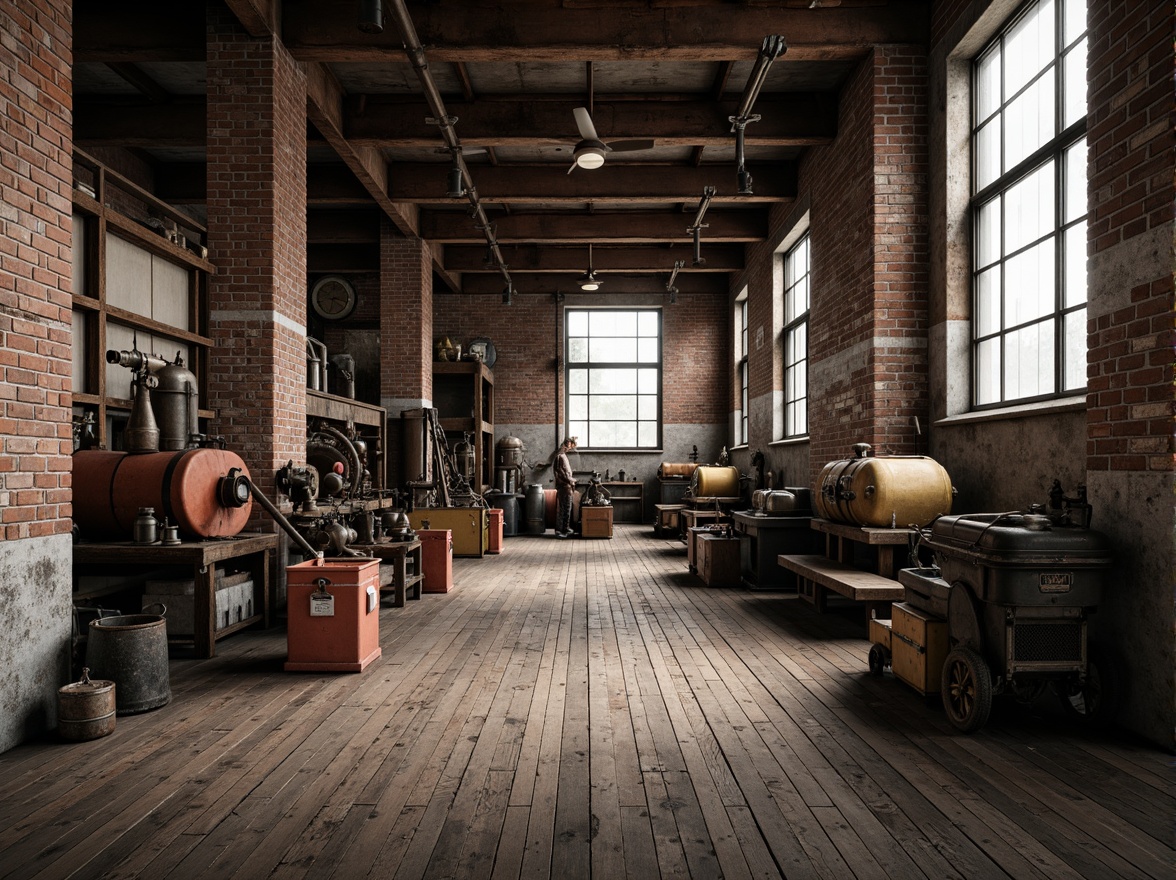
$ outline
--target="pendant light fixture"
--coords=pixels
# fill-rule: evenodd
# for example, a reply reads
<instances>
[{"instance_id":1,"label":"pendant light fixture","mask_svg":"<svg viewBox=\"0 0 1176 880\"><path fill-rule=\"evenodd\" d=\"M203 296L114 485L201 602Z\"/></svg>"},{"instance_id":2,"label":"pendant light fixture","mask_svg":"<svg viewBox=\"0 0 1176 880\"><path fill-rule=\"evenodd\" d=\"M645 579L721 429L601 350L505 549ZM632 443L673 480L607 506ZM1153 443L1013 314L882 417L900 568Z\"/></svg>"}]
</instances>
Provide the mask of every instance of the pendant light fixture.
<instances>
[{"instance_id":1,"label":"pendant light fixture","mask_svg":"<svg viewBox=\"0 0 1176 880\"><path fill-rule=\"evenodd\" d=\"M586 274L579 279L578 283L581 290L589 292L598 290L603 282L595 274L592 264L592 246L589 242L588 247L589 264Z\"/></svg>"}]
</instances>

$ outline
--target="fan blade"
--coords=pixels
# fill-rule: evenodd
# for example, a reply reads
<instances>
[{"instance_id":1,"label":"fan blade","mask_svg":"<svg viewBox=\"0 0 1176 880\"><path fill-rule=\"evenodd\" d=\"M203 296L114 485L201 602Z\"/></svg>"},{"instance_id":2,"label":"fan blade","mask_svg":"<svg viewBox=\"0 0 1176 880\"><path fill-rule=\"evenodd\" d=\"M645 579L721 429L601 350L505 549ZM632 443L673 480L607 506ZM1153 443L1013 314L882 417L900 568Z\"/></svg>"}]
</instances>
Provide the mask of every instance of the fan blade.
<instances>
[{"instance_id":1,"label":"fan blade","mask_svg":"<svg viewBox=\"0 0 1176 880\"><path fill-rule=\"evenodd\" d=\"M654 148L655 144L654 140L650 139L638 140L616 141L607 144L610 150L616 152L625 152L645 150Z\"/></svg>"},{"instance_id":2,"label":"fan blade","mask_svg":"<svg viewBox=\"0 0 1176 880\"><path fill-rule=\"evenodd\" d=\"M587 109L583 107L578 107L573 111L579 132L582 139L589 140L599 140L599 139L590 115Z\"/></svg>"},{"instance_id":3,"label":"fan blade","mask_svg":"<svg viewBox=\"0 0 1176 880\"><path fill-rule=\"evenodd\" d=\"M577 162L573 159L572 163L568 170L567 174L569 175L575 170L577 166Z\"/></svg>"}]
</instances>

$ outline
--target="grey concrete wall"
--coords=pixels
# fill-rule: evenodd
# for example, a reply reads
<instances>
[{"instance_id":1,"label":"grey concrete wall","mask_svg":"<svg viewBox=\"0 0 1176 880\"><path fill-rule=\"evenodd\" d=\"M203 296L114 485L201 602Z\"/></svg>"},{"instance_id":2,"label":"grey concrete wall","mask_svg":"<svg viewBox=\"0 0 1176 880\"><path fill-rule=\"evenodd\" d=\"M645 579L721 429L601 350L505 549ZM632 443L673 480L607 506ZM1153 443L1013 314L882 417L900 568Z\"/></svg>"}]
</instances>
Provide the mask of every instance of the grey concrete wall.
<instances>
[{"instance_id":1,"label":"grey concrete wall","mask_svg":"<svg viewBox=\"0 0 1176 880\"><path fill-rule=\"evenodd\" d=\"M69 652L72 629L72 545L70 535L0 542L0 618L5 630L0 642L0 753L26 740L43 735L56 726L57 689L70 681Z\"/></svg>"}]
</instances>

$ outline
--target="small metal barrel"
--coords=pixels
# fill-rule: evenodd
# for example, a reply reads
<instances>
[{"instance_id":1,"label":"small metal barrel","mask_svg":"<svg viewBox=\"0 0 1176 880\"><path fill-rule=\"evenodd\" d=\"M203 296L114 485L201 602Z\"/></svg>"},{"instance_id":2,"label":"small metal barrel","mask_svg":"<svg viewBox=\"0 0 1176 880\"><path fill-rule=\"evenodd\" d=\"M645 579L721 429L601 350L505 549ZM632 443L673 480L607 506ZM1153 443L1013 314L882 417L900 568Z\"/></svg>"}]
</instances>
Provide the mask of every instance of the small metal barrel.
<instances>
[{"instance_id":1,"label":"small metal barrel","mask_svg":"<svg viewBox=\"0 0 1176 880\"><path fill-rule=\"evenodd\" d=\"M88 668L83 668L81 681L61 687L58 692L58 732L61 738L70 741L88 741L106 736L114 732L116 716L116 686L112 680L90 680Z\"/></svg>"},{"instance_id":2,"label":"small metal barrel","mask_svg":"<svg viewBox=\"0 0 1176 880\"><path fill-rule=\"evenodd\" d=\"M140 713L166 705L171 699L166 624L163 614L144 613L99 618L90 622L86 653L86 665L97 677L113 681L116 685L116 710L119 715Z\"/></svg>"}]
</instances>

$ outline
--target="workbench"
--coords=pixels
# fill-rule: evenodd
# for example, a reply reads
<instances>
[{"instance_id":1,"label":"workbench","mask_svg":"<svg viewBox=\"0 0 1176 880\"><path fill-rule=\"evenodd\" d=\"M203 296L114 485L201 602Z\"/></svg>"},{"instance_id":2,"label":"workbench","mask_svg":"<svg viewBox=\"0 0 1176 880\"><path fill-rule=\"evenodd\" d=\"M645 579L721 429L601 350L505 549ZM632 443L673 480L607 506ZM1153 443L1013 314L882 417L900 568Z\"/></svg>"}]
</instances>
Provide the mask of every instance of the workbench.
<instances>
[{"instance_id":1,"label":"workbench","mask_svg":"<svg viewBox=\"0 0 1176 880\"><path fill-rule=\"evenodd\" d=\"M421 597L421 583L423 579L422 544L420 538L414 538L407 541L394 541L372 544L351 544L350 548L363 555L380 559L380 591L391 590L393 594L393 607L405 607L408 597L418 601Z\"/></svg>"},{"instance_id":2,"label":"workbench","mask_svg":"<svg viewBox=\"0 0 1176 880\"><path fill-rule=\"evenodd\" d=\"M196 657L209 659L215 655L215 641L257 623L268 629L270 622L270 584L279 538L276 534L243 533L231 538L185 542L176 545L138 544L130 542L79 543L73 546L73 565L75 584L78 576L127 575L172 566L190 570L194 579L194 632L192 637L169 637L169 644L183 645L192 644ZM223 627L216 627L216 570L219 562L225 570L250 571L254 587L253 614ZM95 598L113 589L75 591L73 599Z\"/></svg>"}]
</instances>

